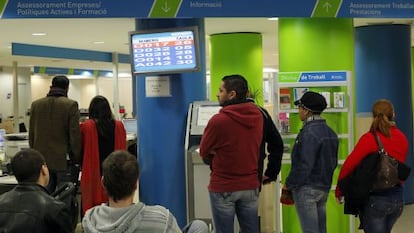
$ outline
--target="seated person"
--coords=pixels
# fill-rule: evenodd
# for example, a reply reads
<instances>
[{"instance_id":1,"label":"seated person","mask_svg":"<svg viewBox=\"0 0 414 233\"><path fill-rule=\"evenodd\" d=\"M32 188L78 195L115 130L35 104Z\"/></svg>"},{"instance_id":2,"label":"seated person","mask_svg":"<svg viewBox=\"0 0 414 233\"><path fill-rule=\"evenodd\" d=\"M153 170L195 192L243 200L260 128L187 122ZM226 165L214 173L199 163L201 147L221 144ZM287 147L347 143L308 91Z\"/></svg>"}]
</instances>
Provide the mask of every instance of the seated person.
<instances>
[{"instance_id":1,"label":"seated person","mask_svg":"<svg viewBox=\"0 0 414 233\"><path fill-rule=\"evenodd\" d=\"M19 184L11 190L5 193L0 196L0 232L17 233L29 231L39 233L62 233L71 232L71 219L66 205L62 202L56 200L50 196L45 188L49 181L49 171L44 158L39 152L33 149L25 149L16 153L11 162L11 168Z\"/></svg>"},{"instance_id":2,"label":"seated person","mask_svg":"<svg viewBox=\"0 0 414 233\"><path fill-rule=\"evenodd\" d=\"M106 158L102 164L102 184L108 196L109 202L92 208L86 212L82 222L83 229L85 233L96 232L112 232L116 229L117 232L128 232L132 233L145 232L160 233L165 232L169 233L178 232L182 232L177 223L175 218L169 210L159 205L152 206L146 205L141 202L133 204L134 194L137 188L139 173L139 169L138 162L135 156L126 151L114 151ZM183 232L190 233L207 233L208 229L207 224L199 220L195 220L184 228Z\"/></svg>"}]
</instances>

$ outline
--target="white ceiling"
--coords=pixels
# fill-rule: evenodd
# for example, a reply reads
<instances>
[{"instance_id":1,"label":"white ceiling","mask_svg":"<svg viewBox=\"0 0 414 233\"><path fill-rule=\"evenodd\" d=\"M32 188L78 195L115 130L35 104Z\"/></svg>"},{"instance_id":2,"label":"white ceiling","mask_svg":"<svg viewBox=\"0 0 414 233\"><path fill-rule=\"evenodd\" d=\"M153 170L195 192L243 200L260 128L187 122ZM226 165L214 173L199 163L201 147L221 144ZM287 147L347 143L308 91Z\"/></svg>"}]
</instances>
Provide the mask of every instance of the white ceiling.
<instances>
[{"instance_id":1,"label":"white ceiling","mask_svg":"<svg viewBox=\"0 0 414 233\"><path fill-rule=\"evenodd\" d=\"M124 54L129 54L128 36L128 32L135 30L135 19L127 18L101 18L97 19L0 19L0 66L12 66L14 60L19 67L27 67L40 66L85 69L112 70L112 64L103 62L55 59L34 57L16 56L11 55L11 42L39 45L92 50L107 52L116 52ZM268 20L265 18L205 18L205 25L206 41L208 41L208 35L217 33L234 32L258 32L263 34L263 41L264 67L278 69L278 22ZM412 19L354 19L354 26L383 23L387 24L394 23L412 24ZM130 73L130 64L121 64L119 68L119 72ZM43 32L47 34L46 36L31 36L35 32ZM97 41L103 41L103 44L93 44ZM208 58L208 48L206 48L206 54Z\"/></svg>"}]
</instances>

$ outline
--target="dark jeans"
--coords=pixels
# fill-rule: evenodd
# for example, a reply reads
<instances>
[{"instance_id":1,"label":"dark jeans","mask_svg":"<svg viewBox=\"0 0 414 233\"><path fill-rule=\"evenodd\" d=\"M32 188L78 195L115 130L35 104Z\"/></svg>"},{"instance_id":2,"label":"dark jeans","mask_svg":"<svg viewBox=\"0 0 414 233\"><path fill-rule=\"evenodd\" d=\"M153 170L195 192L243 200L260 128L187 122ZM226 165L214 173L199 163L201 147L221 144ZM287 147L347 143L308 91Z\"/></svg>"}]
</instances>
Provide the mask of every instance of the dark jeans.
<instances>
[{"instance_id":1,"label":"dark jeans","mask_svg":"<svg viewBox=\"0 0 414 233\"><path fill-rule=\"evenodd\" d=\"M362 226L365 233L390 233L393 226L402 213L403 209L404 202L403 197L403 188L400 186L381 192L371 193L368 202L366 203L361 211L361 216Z\"/></svg>"},{"instance_id":2,"label":"dark jeans","mask_svg":"<svg viewBox=\"0 0 414 233\"><path fill-rule=\"evenodd\" d=\"M51 195L57 188L58 188L63 184L67 182L71 182L77 185L78 186L79 173L80 169L79 165L75 164L68 160L67 165L67 170L56 170L50 169L49 172L50 180L49 178L49 183L46 188Z\"/></svg>"},{"instance_id":3,"label":"dark jeans","mask_svg":"<svg viewBox=\"0 0 414 233\"><path fill-rule=\"evenodd\" d=\"M48 185L47 184L46 188L51 195L56 189L56 188L60 187L63 183L71 181L71 173L68 171L63 171L49 170L49 175L50 177Z\"/></svg>"}]
</instances>

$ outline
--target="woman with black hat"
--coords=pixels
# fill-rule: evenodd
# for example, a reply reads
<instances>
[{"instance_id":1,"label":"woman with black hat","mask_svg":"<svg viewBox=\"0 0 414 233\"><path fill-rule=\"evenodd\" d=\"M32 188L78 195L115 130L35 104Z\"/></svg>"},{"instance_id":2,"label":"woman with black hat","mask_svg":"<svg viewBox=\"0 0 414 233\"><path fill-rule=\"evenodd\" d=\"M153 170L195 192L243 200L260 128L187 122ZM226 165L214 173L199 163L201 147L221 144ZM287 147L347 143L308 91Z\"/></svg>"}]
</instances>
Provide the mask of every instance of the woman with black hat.
<instances>
[{"instance_id":1,"label":"woman with black hat","mask_svg":"<svg viewBox=\"0 0 414 233\"><path fill-rule=\"evenodd\" d=\"M324 97L319 93L308 91L298 100L294 102L299 108L299 117L303 122L303 126L296 139L292 150L291 159L291 169L283 188L291 191L296 210L298 215L303 233L317 232L322 233L326 233L326 203L331 186L333 173L337 165L338 159L338 146L339 142L337 134L327 125L326 120L321 117L321 113L326 109L327 103Z\"/></svg>"}]
</instances>

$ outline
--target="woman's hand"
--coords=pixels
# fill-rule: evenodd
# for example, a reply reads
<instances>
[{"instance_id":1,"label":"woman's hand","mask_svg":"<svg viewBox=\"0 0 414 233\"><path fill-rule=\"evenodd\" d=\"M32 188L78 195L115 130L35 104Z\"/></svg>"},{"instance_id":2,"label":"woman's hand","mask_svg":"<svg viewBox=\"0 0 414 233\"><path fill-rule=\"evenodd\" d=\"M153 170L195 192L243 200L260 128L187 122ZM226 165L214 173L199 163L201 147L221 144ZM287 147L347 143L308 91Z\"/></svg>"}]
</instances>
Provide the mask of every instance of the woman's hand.
<instances>
[{"instance_id":1,"label":"woman's hand","mask_svg":"<svg viewBox=\"0 0 414 233\"><path fill-rule=\"evenodd\" d=\"M336 202L339 204L343 204L344 202L344 197L342 196L338 196L340 197L336 197Z\"/></svg>"}]
</instances>

